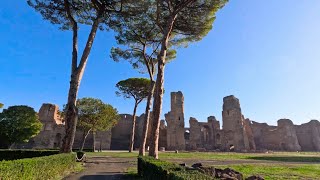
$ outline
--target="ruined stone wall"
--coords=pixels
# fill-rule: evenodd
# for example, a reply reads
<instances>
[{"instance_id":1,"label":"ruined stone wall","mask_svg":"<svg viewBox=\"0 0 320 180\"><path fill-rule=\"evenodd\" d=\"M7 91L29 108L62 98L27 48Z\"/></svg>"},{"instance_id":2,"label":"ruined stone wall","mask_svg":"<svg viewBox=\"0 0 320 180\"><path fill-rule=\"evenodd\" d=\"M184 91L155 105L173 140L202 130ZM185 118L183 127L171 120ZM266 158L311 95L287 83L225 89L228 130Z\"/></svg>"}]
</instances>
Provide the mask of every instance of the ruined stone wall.
<instances>
[{"instance_id":1,"label":"ruined stone wall","mask_svg":"<svg viewBox=\"0 0 320 180\"><path fill-rule=\"evenodd\" d=\"M59 112L59 108L58 106L53 104L46 103L41 106L41 107L38 114L40 122L43 124L42 129L39 134L30 140L29 143L33 143L33 148L43 149L48 148L52 149L53 148L60 148L62 139L65 135L65 131L63 123L58 112Z\"/></svg>"},{"instance_id":2,"label":"ruined stone wall","mask_svg":"<svg viewBox=\"0 0 320 180\"><path fill-rule=\"evenodd\" d=\"M203 145L201 141L201 127L196 119L192 117L191 116L189 121L190 127L189 146L190 150L195 150L203 147Z\"/></svg>"},{"instance_id":3,"label":"ruined stone wall","mask_svg":"<svg viewBox=\"0 0 320 180\"><path fill-rule=\"evenodd\" d=\"M40 122L42 122L43 126L42 129L38 135L31 139L30 139L28 143L22 143L17 145L16 147L21 148L48 149L59 149L62 144L62 140L65 134L65 130L64 123L59 113L59 108L57 105L45 103L41 107L38 114ZM101 143L101 147L104 151L110 149L111 137L111 131L99 131L96 135L96 148L99 149ZM77 129L74 142L73 149L77 149L81 147L83 139L83 131ZM93 144L93 138L92 134L88 134L84 148L92 148Z\"/></svg>"},{"instance_id":4,"label":"ruined stone wall","mask_svg":"<svg viewBox=\"0 0 320 180\"><path fill-rule=\"evenodd\" d=\"M120 114L120 119L118 123L112 128L111 133L112 138L111 139L111 150L127 150L129 146L130 142L130 138L132 129L132 115L128 114ZM139 148L141 143L142 143L142 136L144 123L144 119L145 115L143 113L141 116L137 116L136 119L135 140L134 145L134 149L138 149ZM152 120L152 116L151 114L149 125L147 138L146 147L148 147L150 143L150 139ZM161 141L164 143L161 145L165 144L167 144L163 142L163 138L166 138L166 130L161 130L160 128L160 137L159 141ZM160 148L160 143L159 146Z\"/></svg>"},{"instance_id":5,"label":"ruined stone wall","mask_svg":"<svg viewBox=\"0 0 320 180\"><path fill-rule=\"evenodd\" d=\"M213 116L208 117L207 122L200 122L195 118L191 117L189 121L191 128L185 128L184 119L184 98L182 92L171 92L171 111L165 114L165 121L161 119L159 142L159 148L163 147L167 150L205 150L209 151L213 150L230 151L230 145L234 145L235 151L252 151L256 150L261 151L269 150L280 151L320 151L320 122L316 120L300 125L294 125L290 119L279 119L277 126L271 126L265 123L258 123L245 118L242 114L239 99L233 96L228 96L223 99L223 106L222 117L223 127L221 130L219 121ZM62 144L62 139L65 135L65 131L63 119L59 115L59 109L57 105L47 103L42 105L38 114L40 120L43 124L41 132L27 143L16 144L15 148L19 148L58 149ZM96 149L109 150L107 149L120 150L127 150L129 146L132 126L132 116L128 114L121 114L121 119L115 127L108 131L96 132ZM139 148L142 138L142 134L144 122L144 114L137 118L134 149ZM77 129L73 148L80 148L83 137L83 131ZM93 135L90 133L86 140L85 148L92 148L93 144ZM147 148L149 144L149 138L151 133L152 115L149 125L147 144Z\"/></svg>"},{"instance_id":6,"label":"ruined stone wall","mask_svg":"<svg viewBox=\"0 0 320 180\"><path fill-rule=\"evenodd\" d=\"M280 149L284 151L301 151L301 147L299 144L295 128L292 121L288 119L282 119L278 120L278 129L280 136L279 135L280 143Z\"/></svg>"},{"instance_id":7,"label":"ruined stone wall","mask_svg":"<svg viewBox=\"0 0 320 180\"><path fill-rule=\"evenodd\" d=\"M311 120L310 122L300 125L295 125L295 128L297 135L298 140L302 151L320 151L320 122L316 120Z\"/></svg>"},{"instance_id":8,"label":"ruined stone wall","mask_svg":"<svg viewBox=\"0 0 320 180\"><path fill-rule=\"evenodd\" d=\"M300 151L301 147L299 141L296 131L296 129L291 120L287 119L282 119L278 120L278 126L270 126L265 123L261 123L253 122L251 126L253 131L254 139L258 150L266 150L287 151Z\"/></svg>"},{"instance_id":9,"label":"ruined stone wall","mask_svg":"<svg viewBox=\"0 0 320 180\"><path fill-rule=\"evenodd\" d=\"M160 124L159 139L159 146L158 146L159 148L164 147L166 150L167 144L167 126L165 125L165 121L163 120L161 120ZM149 144L148 142L147 144Z\"/></svg>"},{"instance_id":10,"label":"ruined stone wall","mask_svg":"<svg viewBox=\"0 0 320 180\"><path fill-rule=\"evenodd\" d=\"M218 121L216 120L214 116L209 116L207 122L198 122L195 118L191 117L189 121L190 126L189 131L190 129L190 133L189 146L190 150L204 149L207 150L213 150L217 148L216 145L215 141L216 137L216 132L218 132L220 126Z\"/></svg>"},{"instance_id":11,"label":"ruined stone wall","mask_svg":"<svg viewBox=\"0 0 320 180\"><path fill-rule=\"evenodd\" d=\"M226 143L225 141L226 148L233 146L236 151L249 150L250 150L248 137L245 131L244 130L243 124L244 118L241 112L240 104L238 99L232 95L223 98L223 109L222 113L223 127L225 138Z\"/></svg>"},{"instance_id":12,"label":"ruined stone wall","mask_svg":"<svg viewBox=\"0 0 320 180\"><path fill-rule=\"evenodd\" d=\"M132 127L132 115L126 114L120 114L121 118L115 127L112 128L111 147L112 150L126 150L129 148L131 131Z\"/></svg>"},{"instance_id":13,"label":"ruined stone wall","mask_svg":"<svg viewBox=\"0 0 320 180\"><path fill-rule=\"evenodd\" d=\"M256 146L253 133L251 125L251 121L249 119L245 119L243 122L244 130L248 138L249 145L249 149L250 151L254 151L256 150Z\"/></svg>"},{"instance_id":14,"label":"ruined stone wall","mask_svg":"<svg viewBox=\"0 0 320 180\"><path fill-rule=\"evenodd\" d=\"M183 95L181 91L177 91L179 92L171 92L171 111L166 114L165 115L165 119L167 123L167 149L170 150L183 150L185 149L185 145L184 132L185 134L184 125L184 99Z\"/></svg>"}]
</instances>

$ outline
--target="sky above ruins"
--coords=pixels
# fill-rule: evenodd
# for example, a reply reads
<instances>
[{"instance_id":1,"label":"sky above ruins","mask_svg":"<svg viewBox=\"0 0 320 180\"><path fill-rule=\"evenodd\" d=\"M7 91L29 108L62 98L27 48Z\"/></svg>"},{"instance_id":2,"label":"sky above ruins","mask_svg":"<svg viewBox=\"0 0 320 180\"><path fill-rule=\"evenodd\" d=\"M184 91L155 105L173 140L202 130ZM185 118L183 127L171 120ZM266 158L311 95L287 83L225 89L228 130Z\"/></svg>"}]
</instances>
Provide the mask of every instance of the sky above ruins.
<instances>
[{"instance_id":1,"label":"sky above ruins","mask_svg":"<svg viewBox=\"0 0 320 180\"><path fill-rule=\"evenodd\" d=\"M163 109L163 114L170 110L170 92L179 90L183 92L185 100L185 118L187 126L190 115L201 121L206 121L208 116L214 115L221 121L222 101L223 97L232 94L240 99L243 114L252 120L274 124L281 118L289 118L297 125L313 119L320 119L320 94L320 0L301 1L295 0L278 0L262 1L242 0L240 1L230 1L217 15L213 30L200 42L192 44L187 48L178 50L177 59L167 65L165 75L165 91ZM41 16L28 6L25 1L0 1L0 32L1 36L0 53L0 102L4 103L6 107L13 105L29 105L38 110L43 102L57 104L61 107L67 100L71 58L71 32L65 32L58 30L57 26L43 20ZM120 113L132 113L133 101L124 99L115 95L115 84L119 81L130 77L145 76L132 69L127 62L114 63L109 57L110 48L116 45L112 32L99 32L92 50L79 92L79 97L92 97L99 98L117 108ZM80 51L85 41L88 29L82 28L80 32ZM138 112L142 113L145 105L141 105Z\"/></svg>"}]
</instances>

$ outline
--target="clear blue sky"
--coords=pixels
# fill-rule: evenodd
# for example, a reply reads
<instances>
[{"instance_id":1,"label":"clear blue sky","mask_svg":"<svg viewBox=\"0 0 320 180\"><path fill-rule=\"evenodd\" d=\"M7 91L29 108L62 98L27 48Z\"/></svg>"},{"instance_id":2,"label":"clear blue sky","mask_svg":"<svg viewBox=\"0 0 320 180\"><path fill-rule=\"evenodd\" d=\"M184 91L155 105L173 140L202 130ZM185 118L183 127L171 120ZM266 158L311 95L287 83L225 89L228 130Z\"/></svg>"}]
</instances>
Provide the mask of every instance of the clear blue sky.
<instances>
[{"instance_id":1,"label":"clear blue sky","mask_svg":"<svg viewBox=\"0 0 320 180\"><path fill-rule=\"evenodd\" d=\"M180 49L176 60L166 66L165 79L165 86L166 92L164 96L163 113L168 112L170 107L170 92L180 90L184 93L185 101L185 118L187 122L190 116L195 117L201 121L206 121L207 116L214 115L221 121L222 101L223 97L232 94L239 98L242 108L243 114L253 120L273 124L280 118L289 118L297 124L303 123L313 119L320 119L320 0L301 1L295 0L281 0L259 1L245 0L229 2L218 14L212 31L200 42L191 45L185 49ZM0 52L0 101L7 106L24 104L31 106L38 110L42 103L48 102L57 104L61 107L66 102L69 82L71 55L71 33L58 30L57 26L43 20L41 16L28 6L25 1L0 1L0 33L1 37ZM132 113L133 101L123 99L115 95L115 84L120 80L137 76L144 76L131 69L130 65L125 62L115 63L109 57L110 48L115 45L113 34L109 32L98 32L80 88L79 97L92 97L99 98L117 108L120 113ZM81 29L80 40L81 50L87 35L87 29ZM140 105L139 113L143 113L144 105Z\"/></svg>"}]
</instances>

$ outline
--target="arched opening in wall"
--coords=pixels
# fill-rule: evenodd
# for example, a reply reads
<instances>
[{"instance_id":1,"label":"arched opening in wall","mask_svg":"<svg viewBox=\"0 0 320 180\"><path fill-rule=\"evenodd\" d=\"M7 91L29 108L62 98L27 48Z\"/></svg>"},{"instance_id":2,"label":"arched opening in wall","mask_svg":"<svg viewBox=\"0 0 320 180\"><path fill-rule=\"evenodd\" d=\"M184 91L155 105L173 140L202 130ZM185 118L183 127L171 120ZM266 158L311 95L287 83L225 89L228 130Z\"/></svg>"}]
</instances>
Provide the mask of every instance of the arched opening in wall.
<instances>
[{"instance_id":1,"label":"arched opening in wall","mask_svg":"<svg viewBox=\"0 0 320 180\"><path fill-rule=\"evenodd\" d=\"M185 140L189 140L190 138L190 131L189 130L185 130L184 136Z\"/></svg>"},{"instance_id":2,"label":"arched opening in wall","mask_svg":"<svg viewBox=\"0 0 320 180\"><path fill-rule=\"evenodd\" d=\"M220 134L216 134L216 144L219 145L221 144L221 138Z\"/></svg>"},{"instance_id":3,"label":"arched opening in wall","mask_svg":"<svg viewBox=\"0 0 320 180\"><path fill-rule=\"evenodd\" d=\"M59 133L57 133L55 137L54 146L54 148L60 148L61 140L61 134Z\"/></svg>"},{"instance_id":4,"label":"arched opening in wall","mask_svg":"<svg viewBox=\"0 0 320 180\"><path fill-rule=\"evenodd\" d=\"M202 135L202 139L204 143L208 143L209 141L209 128L207 126L203 126L201 129Z\"/></svg>"}]
</instances>

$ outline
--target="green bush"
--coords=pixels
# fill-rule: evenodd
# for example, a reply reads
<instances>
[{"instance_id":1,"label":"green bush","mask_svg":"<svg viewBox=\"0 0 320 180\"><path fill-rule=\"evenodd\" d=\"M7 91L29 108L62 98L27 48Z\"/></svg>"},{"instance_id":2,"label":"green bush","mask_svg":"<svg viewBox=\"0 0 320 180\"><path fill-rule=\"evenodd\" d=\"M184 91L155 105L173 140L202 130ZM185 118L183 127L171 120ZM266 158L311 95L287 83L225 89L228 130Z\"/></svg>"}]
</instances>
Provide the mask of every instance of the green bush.
<instances>
[{"instance_id":1,"label":"green bush","mask_svg":"<svg viewBox=\"0 0 320 180\"><path fill-rule=\"evenodd\" d=\"M3 160L15 160L19 159L28 158L38 157L54 155L59 153L59 151L57 150L0 150L0 161Z\"/></svg>"},{"instance_id":2,"label":"green bush","mask_svg":"<svg viewBox=\"0 0 320 180\"><path fill-rule=\"evenodd\" d=\"M0 180L15 180L20 179L29 180L56 179L61 176L65 175L68 172L73 171L76 165L74 152L69 154L60 154L49 156L33 158L29 158L17 160L9 161L0 161Z\"/></svg>"},{"instance_id":3,"label":"green bush","mask_svg":"<svg viewBox=\"0 0 320 180\"><path fill-rule=\"evenodd\" d=\"M210 180L214 179L214 178L201 173L196 170L186 170L186 168L173 163L154 159L155 158L149 157L138 157L138 174L145 179L164 180L195 180L193 179L202 180Z\"/></svg>"}]
</instances>

